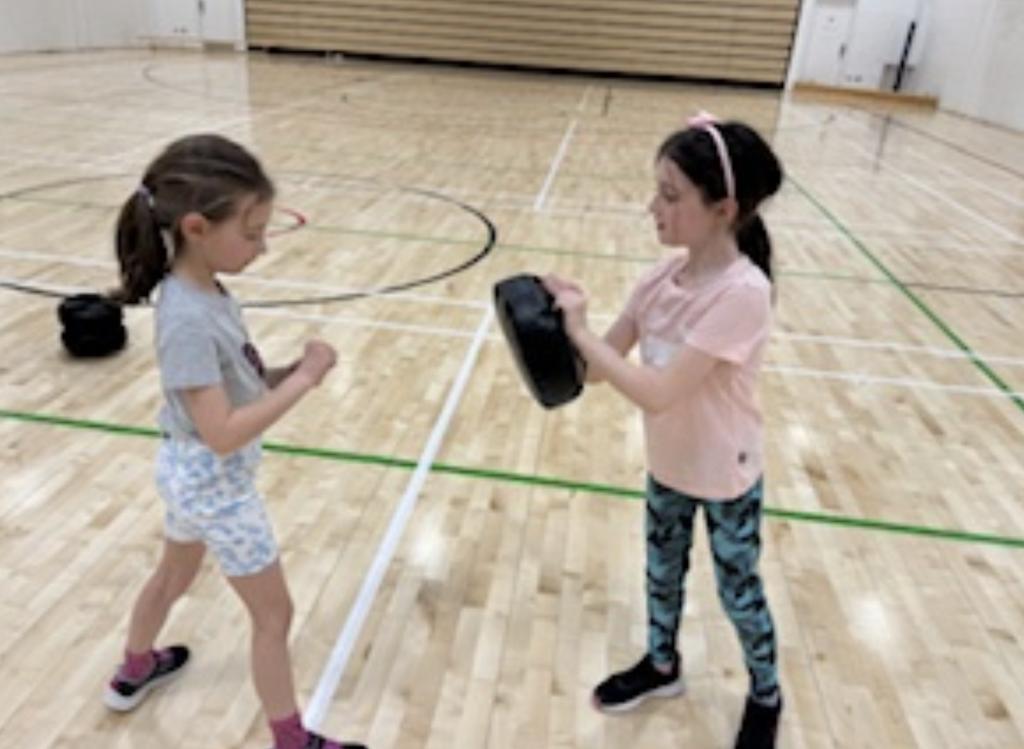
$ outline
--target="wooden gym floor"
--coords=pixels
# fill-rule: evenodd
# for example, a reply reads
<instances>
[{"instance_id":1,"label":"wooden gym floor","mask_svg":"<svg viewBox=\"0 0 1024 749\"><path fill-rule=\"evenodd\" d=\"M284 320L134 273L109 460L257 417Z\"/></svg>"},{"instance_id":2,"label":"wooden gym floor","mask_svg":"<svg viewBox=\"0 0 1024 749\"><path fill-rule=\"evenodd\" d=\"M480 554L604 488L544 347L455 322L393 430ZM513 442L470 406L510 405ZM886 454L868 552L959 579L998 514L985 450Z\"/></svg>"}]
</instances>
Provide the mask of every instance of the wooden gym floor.
<instances>
[{"instance_id":1,"label":"wooden gym floor","mask_svg":"<svg viewBox=\"0 0 1024 749\"><path fill-rule=\"evenodd\" d=\"M637 276L661 253L644 208L652 191L651 158L658 142L698 107L746 120L772 138L790 178L767 212L779 269L777 320L762 386L769 454L763 571L778 629L786 709L780 747L991 748L1024 747L1024 148L1024 136L944 113L871 109L740 89L301 57L120 51L0 57L0 278L58 292L106 289L115 279L111 241L114 212L162 144L186 132L218 131L252 146L278 181L281 208L270 253L228 285L247 302L317 297L412 280L459 265L482 249L487 227L455 200L484 212L499 228L499 243L486 259L450 279L384 298L248 310L247 320L268 361L288 362L307 337L324 337L339 349L340 364L325 385L269 433L262 478L296 604L293 644L300 691L318 725L381 749L729 747L747 685L738 647L716 600L703 530L695 548L682 638L689 694L621 717L602 717L587 704L590 687L610 669L629 665L644 647L641 432L637 414L605 387L548 413L530 401L489 312L490 286L510 273L558 271L583 281L599 326L616 314ZM130 346L114 359L85 363L61 355L53 298L0 290L0 588L0 747L265 748L270 742L248 674L246 618L212 563L168 622L167 639L189 641L197 655L189 674L130 716L107 715L99 698L122 645L130 604L159 553L162 519L151 476L158 391L148 309L129 310ZM291 210L309 218L298 231Z\"/></svg>"}]
</instances>

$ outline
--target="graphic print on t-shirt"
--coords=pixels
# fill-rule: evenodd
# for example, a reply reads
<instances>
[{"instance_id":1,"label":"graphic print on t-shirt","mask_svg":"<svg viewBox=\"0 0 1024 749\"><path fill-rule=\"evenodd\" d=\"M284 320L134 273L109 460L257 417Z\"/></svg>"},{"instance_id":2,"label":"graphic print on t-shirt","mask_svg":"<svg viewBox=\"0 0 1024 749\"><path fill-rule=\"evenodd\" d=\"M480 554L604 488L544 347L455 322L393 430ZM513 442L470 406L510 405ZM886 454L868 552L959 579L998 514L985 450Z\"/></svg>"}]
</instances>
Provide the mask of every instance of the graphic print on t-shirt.
<instances>
[{"instance_id":1,"label":"graphic print on t-shirt","mask_svg":"<svg viewBox=\"0 0 1024 749\"><path fill-rule=\"evenodd\" d=\"M262 379L265 375L266 369L261 357L257 349L252 343L247 341L242 348L242 352L246 359L254 368Z\"/></svg>"},{"instance_id":2,"label":"graphic print on t-shirt","mask_svg":"<svg viewBox=\"0 0 1024 749\"><path fill-rule=\"evenodd\" d=\"M640 346L643 362L658 369L662 369L667 366L680 348L682 344L668 341L648 334L642 337Z\"/></svg>"}]
</instances>

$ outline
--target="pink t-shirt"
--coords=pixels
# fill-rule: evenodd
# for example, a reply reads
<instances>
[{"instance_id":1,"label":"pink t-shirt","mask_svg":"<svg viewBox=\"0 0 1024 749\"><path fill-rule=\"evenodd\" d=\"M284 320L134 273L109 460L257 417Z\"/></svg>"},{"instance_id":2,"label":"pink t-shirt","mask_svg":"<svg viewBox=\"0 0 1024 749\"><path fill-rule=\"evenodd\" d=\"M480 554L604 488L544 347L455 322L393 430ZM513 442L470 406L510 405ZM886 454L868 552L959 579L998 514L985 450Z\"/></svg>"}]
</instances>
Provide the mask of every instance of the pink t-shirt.
<instances>
[{"instance_id":1,"label":"pink t-shirt","mask_svg":"<svg viewBox=\"0 0 1024 749\"><path fill-rule=\"evenodd\" d=\"M685 342L719 360L690 397L681 398L662 414L643 413L649 470L660 483L687 494L706 499L726 500L737 498L753 486L763 470L762 419L756 396L757 376L771 323L771 284L758 267L742 254L719 275L692 289L680 287L673 277L685 266L688 256L680 253L660 262L636 285L624 312L636 325L643 364L658 368L666 367Z\"/></svg>"}]
</instances>

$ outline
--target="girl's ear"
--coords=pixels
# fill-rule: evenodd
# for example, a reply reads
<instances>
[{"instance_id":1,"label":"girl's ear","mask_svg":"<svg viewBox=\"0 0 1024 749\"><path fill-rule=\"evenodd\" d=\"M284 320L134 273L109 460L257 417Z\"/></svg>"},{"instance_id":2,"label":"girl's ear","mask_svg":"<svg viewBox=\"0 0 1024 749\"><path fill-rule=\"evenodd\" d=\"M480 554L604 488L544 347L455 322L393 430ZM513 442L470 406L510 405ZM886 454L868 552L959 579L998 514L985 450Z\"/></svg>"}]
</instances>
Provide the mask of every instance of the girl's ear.
<instances>
[{"instance_id":1,"label":"girl's ear","mask_svg":"<svg viewBox=\"0 0 1024 749\"><path fill-rule=\"evenodd\" d=\"M191 240L193 241L201 239L205 236L210 226L209 222L203 215L195 211L186 214L181 218L179 223L181 235L187 241Z\"/></svg>"},{"instance_id":2,"label":"girl's ear","mask_svg":"<svg viewBox=\"0 0 1024 749\"><path fill-rule=\"evenodd\" d=\"M715 204L714 209L727 225L731 226L735 224L739 212L738 204L735 198L725 197Z\"/></svg>"}]
</instances>

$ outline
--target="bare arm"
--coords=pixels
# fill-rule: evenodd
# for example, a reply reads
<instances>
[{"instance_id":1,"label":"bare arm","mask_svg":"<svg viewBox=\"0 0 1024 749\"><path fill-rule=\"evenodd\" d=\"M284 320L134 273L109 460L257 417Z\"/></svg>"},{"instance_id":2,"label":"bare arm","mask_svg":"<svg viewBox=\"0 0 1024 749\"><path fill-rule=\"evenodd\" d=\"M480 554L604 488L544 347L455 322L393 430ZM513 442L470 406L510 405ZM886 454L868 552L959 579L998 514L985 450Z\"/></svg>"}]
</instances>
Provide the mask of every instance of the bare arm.
<instances>
[{"instance_id":1,"label":"bare arm","mask_svg":"<svg viewBox=\"0 0 1024 749\"><path fill-rule=\"evenodd\" d=\"M666 410L679 400L693 393L702 380L719 361L715 357L695 347L684 345L667 366L661 369L636 365L625 356L636 341L639 334L634 323L622 314L602 339L589 329L586 316L586 294L576 283L548 275L543 282L556 298L556 305L563 311L566 330L575 345L588 364L588 381L606 380L632 402L647 412L656 413Z\"/></svg>"},{"instance_id":2,"label":"bare arm","mask_svg":"<svg viewBox=\"0 0 1024 749\"><path fill-rule=\"evenodd\" d=\"M268 368L264 377L264 380L269 388L273 389L277 387L290 375L295 371L299 364L300 359L285 367L278 367Z\"/></svg>"},{"instance_id":3,"label":"bare arm","mask_svg":"<svg viewBox=\"0 0 1024 749\"><path fill-rule=\"evenodd\" d=\"M314 341L307 343L303 357L289 374L258 400L236 408L231 403L223 386L219 385L183 390L185 407L203 442L216 453L223 456L236 451L255 439L293 407L303 396L320 383L326 374L335 365L336 355L332 348L323 342Z\"/></svg>"},{"instance_id":4,"label":"bare arm","mask_svg":"<svg viewBox=\"0 0 1024 749\"><path fill-rule=\"evenodd\" d=\"M638 334L633 320L624 315L620 315L604 335L603 340L622 357L626 357L636 343ZM604 378L598 368L588 365L586 376L587 382L594 383L604 382Z\"/></svg>"},{"instance_id":5,"label":"bare arm","mask_svg":"<svg viewBox=\"0 0 1024 749\"><path fill-rule=\"evenodd\" d=\"M584 326L569 330L574 342L588 363L588 376L591 369L597 377L605 379L628 399L646 412L659 413L671 407L675 402L692 394L704 378L718 362L715 357L691 346L684 345L668 365L663 369L637 365L630 361L605 338L603 339Z\"/></svg>"},{"instance_id":6,"label":"bare arm","mask_svg":"<svg viewBox=\"0 0 1024 749\"><path fill-rule=\"evenodd\" d=\"M183 391L185 407L203 442L212 450L222 456L233 453L255 439L293 407L315 384L307 375L295 373L259 399L240 408L233 408L222 385L191 389Z\"/></svg>"}]
</instances>

